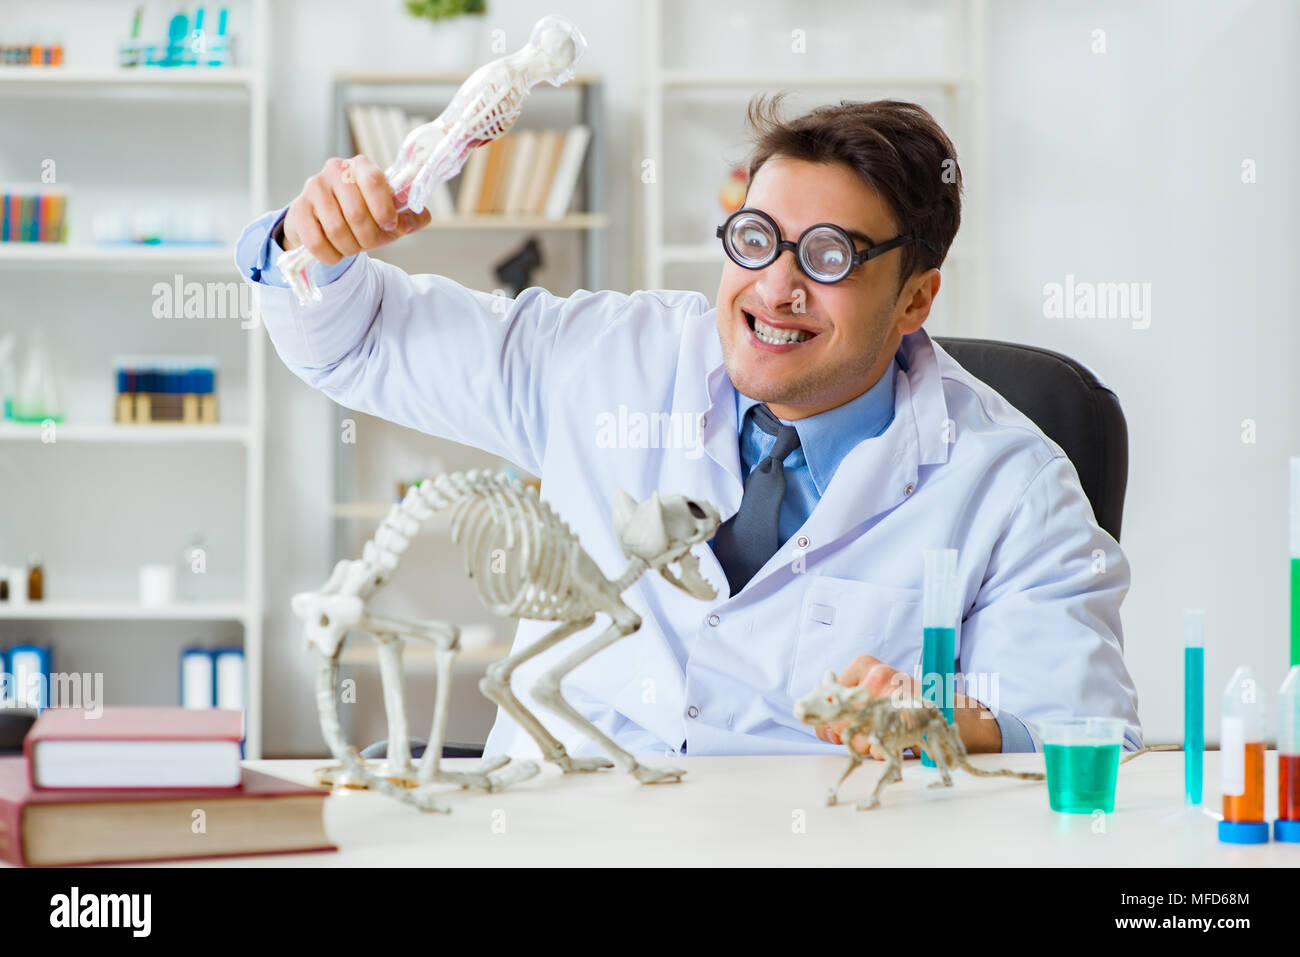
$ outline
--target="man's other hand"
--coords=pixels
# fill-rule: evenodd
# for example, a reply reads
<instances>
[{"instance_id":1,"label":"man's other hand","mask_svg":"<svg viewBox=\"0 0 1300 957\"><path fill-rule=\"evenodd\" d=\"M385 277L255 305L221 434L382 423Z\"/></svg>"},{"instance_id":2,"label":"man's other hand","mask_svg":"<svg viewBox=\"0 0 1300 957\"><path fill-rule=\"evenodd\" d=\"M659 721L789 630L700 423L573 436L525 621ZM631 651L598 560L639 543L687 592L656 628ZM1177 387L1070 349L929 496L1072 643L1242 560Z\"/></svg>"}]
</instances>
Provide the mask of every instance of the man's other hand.
<instances>
[{"instance_id":1,"label":"man's other hand","mask_svg":"<svg viewBox=\"0 0 1300 957\"><path fill-rule=\"evenodd\" d=\"M895 694L921 698L921 682L911 675L898 671L868 654L854 659L837 678L840 685L866 689L871 698L888 697ZM954 692L954 723L961 736L968 753L1001 752L1001 732L990 711L974 699ZM844 743L841 737L851 720L844 718L828 726L816 726L815 731L820 739L836 744ZM885 760L885 755L876 745L869 745L865 736L858 734L848 746L859 753L868 753L877 760ZM920 757L909 748L904 756Z\"/></svg>"}]
</instances>

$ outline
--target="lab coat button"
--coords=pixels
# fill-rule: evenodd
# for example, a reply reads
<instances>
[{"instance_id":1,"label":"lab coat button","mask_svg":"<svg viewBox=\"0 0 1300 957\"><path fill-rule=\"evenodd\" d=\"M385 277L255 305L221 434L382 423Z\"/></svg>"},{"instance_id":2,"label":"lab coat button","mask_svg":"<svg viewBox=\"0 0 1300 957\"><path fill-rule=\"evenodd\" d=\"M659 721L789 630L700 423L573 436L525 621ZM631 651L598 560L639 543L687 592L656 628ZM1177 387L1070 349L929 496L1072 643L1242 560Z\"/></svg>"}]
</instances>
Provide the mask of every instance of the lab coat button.
<instances>
[{"instance_id":1,"label":"lab coat button","mask_svg":"<svg viewBox=\"0 0 1300 957\"><path fill-rule=\"evenodd\" d=\"M701 414L699 420L699 427L702 429L706 427L708 419L706 414Z\"/></svg>"},{"instance_id":2,"label":"lab coat button","mask_svg":"<svg viewBox=\"0 0 1300 957\"><path fill-rule=\"evenodd\" d=\"M806 549L809 545L809 539L805 536L799 536L796 540L797 546L802 549Z\"/></svg>"},{"instance_id":3,"label":"lab coat button","mask_svg":"<svg viewBox=\"0 0 1300 957\"><path fill-rule=\"evenodd\" d=\"M714 627L720 624L720 618L717 614L712 614L707 618L707 622L709 626Z\"/></svg>"},{"instance_id":4,"label":"lab coat button","mask_svg":"<svg viewBox=\"0 0 1300 957\"><path fill-rule=\"evenodd\" d=\"M687 709L687 716L693 719L698 718L699 714L699 708L693 705Z\"/></svg>"},{"instance_id":5,"label":"lab coat button","mask_svg":"<svg viewBox=\"0 0 1300 957\"><path fill-rule=\"evenodd\" d=\"M913 483L908 483L904 489L905 495L910 496L914 489Z\"/></svg>"}]
</instances>

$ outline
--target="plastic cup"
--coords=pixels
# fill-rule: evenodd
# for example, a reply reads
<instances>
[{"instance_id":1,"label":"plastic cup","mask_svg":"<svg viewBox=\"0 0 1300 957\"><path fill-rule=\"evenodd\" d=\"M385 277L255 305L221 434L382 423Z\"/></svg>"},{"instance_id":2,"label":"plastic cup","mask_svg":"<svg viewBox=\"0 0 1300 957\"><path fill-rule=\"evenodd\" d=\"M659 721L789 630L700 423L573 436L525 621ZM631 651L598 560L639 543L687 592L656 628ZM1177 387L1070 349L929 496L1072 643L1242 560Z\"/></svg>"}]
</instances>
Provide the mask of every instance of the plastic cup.
<instances>
[{"instance_id":1,"label":"plastic cup","mask_svg":"<svg viewBox=\"0 0 1300 957\"><path fill-rule=\"evenodd\" d=\"M1050 807L1056 812L1090 814L1099 810L1105 813L1113 813L1117 776L1125 725L1122 719L1090 717L1086 718L1051 719L1041 723L1040 732L1044 747Z\"/></svg>"}]
</instances>

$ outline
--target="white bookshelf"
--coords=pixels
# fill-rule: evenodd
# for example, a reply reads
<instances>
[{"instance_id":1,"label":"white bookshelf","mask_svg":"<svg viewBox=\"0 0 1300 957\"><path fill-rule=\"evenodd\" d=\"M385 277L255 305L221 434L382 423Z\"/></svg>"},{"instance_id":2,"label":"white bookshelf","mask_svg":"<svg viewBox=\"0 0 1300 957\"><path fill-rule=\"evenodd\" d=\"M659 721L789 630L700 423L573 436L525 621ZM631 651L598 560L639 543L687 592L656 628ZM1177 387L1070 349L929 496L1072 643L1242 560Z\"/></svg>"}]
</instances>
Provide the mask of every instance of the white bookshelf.
<instances>
[{"instance_id":1,"label":"white bookshelf","mask_svg":"<svg viewBox=\"0 0 1300 957\"><path fill-rule=\"evenodd\" d=\"M0 467L9 450L42 443L81 450L78 465L104 475L131 476L137 454L163 456L168 481L199 469L215 455L240 457L241 486L219 491L231 523L242 523L242 593L234 599L143 605L126 594L116 600L63 595L55 567L47 567L47 601L0 604L0 644L14 643L16 623L74 623L153 622L234 624L242 630L246 672L245 755L254 760L263 752L264 500L266 392L265 338L258 323L251 331L234 324L222 328L220 335L242 335L242 363L235 390L222 367L219 393L223 417L231 405L240 410L232 420L213 425L124 425L80 419L48 426L0 424ZM247 141L246 194L238 199L239 218L245 221L265 212L267 200L267 59L270 47L269 0L232 2L232 24L239 18L239 66L228 68L106 68L87 61L111 56L108 22L127 22L134 3L72 8L94 21L68 27L68 34L86 42L68 44L68 67L0 68L0 99L52 114L94 101L95 124L75 140L76 151L95 152L97 133L111 131L116 111L217 101L238 111ZM0 244L0 282L12 289L22 283L60 284L83 273L95 275L95 296L124 295L122 288L105 294L117 272L137 276L153 269L164 280L175 270L237 282L233 246L100 246L73 242L68 244ZM98 300L88 295L74 316L50 316L52 347L60 335L76 335L81 323L96 323ZM6 4L8 14L50 23L61 15L56 2ZM55 646L55 668L77 670L75 659L60 659L61 632L46 629L39 640ZM186 164L187 143L182 137L170 145L164 164ZM15 481L39 484L49 479L40 469L57 467L39 463ZM185 351L184 330L167 328L168 351ZM147 525L152 500L145 494L131 503L147 510L137 520ZM112 353L104 349L102 385L110 384ZM123 308L148 310L148 298ZM132 662L114 659L113 666L125 672ZM71 645L84 644L85 632L78 632ZM49 523L73 521L57 513ZM84 535L93 540L95 527L86 525ZM165 653L179 658L180 644ZM73 201L84 199L74 184ZM87 388L83 380L69 386Z\"/></svg>"},{"instance_id":2,"label":"white bookshelf","mask_svg":"<svg viewBox=\"0 0 1300 957\"><path fill-rule=\"evenodd\" d=\"M140 88L224 89L229 88L252 90L260 83L260 74L254 69L224 68L167 68L142 66L128 69L72 69L65 67L0 67L0 88L31 87L41 89L49 87L66 88L85 87L81 92L108 87L117 89Z\"/></svg>"},{"instance_id":3,"label":"white bookshelf","mask_svg":"<svg viewBox=\"0 0 1300 957\"><path fill-rule=\"evenodd\" d=\"M733 72L713 66L701 52L698 63L667 63L668 54L681 54L681 36L667 36L681 25L683 0L652 0L644 5L643 39L645 73L642 156L657 163L657 184L643 188L642 231L643 286L649 288L680 287L681 269L702 277L710 270L721 270L724 254L712 230L726 216L712 199L716 222L688 237L670 235L666 225L682 192L665 180L666 160L680 145L682 109L694 99L711 98L742 118L747 99L758 92L790 91L809 100L803 107L843 99L931 99L943 104L946 115L937 116L957 148L965 182L962 225L943 269L958 273L959 301L943 303L958 320L960 328L945 327L944 333L980 336L985 328L984 190L971 181L970 170L984 171L985 148L983 90L985 0L937 0L918 12L943 12L946 36L955 41L949 57L925 70L909 73L881 53L907 47L901 36L862 29L858 19L878 10L878 5L844 5L822 0L783 6L729 2L710 5L709 12L725 30L728 16L763 21L765 47L746 47L757 68ZM816 54L816 45L838 17L846 45L856 63L888 62L894 68L846 70L838 60L829 64ZM722 155L727 142L710 160L712 168L693 167L692 178L711 179L715 194L737 156ZM803 56L781 56L783 43L794 28L807 28L809 53ZM896 17L919 15L913 5L879 4ZM694 34L709 34L711 22L694 15L687 19ZM712 298L716 286L698 289ZM745 46L745 42L734 38L732 46Z\"/></svg>"},{"instance_id":4,"label":"white bookshelf","mask_svg":"<svg viewBox=\"0 0 1300 957\"><path fill-rule=\"evenodd\" d=\"M96 444L146 444L173 443L190 445L198 443L233 444L251 446L256 438L255 431L250 426L216 424L206 425L187 425L163 423L149 424L110 424L60 423L48 428L38 423L0 424L0 443L57 443L66 442Z\"/></svg>"},{"instance_id":5,"label":"white bookshelf","mask_svg":"<svg viewBox=\"0 0 1300 957\"><path fill-rule=\"evenodd\" d=\"M104 245L49 243L16 243L0 243L0 268L6 265L92 266L203 267L215 272L230 272L233 268L235 251L232 246Z\"/></svg>"},{"instance_id":6,"label":"white bookshelf","mask_svg":"<svg viewBox=\"0 0 1300 957\"><path fill-rule=\"evenodd\" d=\"M148 605L130 601L91 600L15 602L0 603L0 620L36 621L40 620L59 621L227 621L247 624L254 616L254 610L244 602L203 602Z\"/></svg>"}]
</instances>

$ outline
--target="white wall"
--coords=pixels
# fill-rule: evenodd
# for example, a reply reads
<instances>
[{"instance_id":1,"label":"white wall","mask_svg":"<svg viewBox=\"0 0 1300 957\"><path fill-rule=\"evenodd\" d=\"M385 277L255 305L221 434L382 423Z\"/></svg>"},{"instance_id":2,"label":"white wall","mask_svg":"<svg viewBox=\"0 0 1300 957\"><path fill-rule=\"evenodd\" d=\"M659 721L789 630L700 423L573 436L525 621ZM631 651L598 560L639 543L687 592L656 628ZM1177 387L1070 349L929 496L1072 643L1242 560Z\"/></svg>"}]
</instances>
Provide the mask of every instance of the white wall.
<instances>
[{"instance_id":1,"label":"white wall","mask_svg":"<svg viewBox=\"0 0 1300 957\"><path fill-rule=\"evenodd\" d=\"M1138 687L1144 727L1152 740L1182 740L1182 609L1201 606L1207 610L1207 737L1217 742L1218 696L1236 664L1251 664L1271 697L1287 666L1287 456L1300 453L1300 405L1294 363L1300 354L1291 278L1300 241L1295 168L1300 132L1295 105L1300 6L1286 0L1060 4L994 0L989 23L990 336L1038 344L1080 358L1118 393L1130 430L1130 469L1122 543L1133 567L1133 585L1123 609L1128 661ZM1151 282L1151 326L1142 330L1123 320L1043 318L1043 286L1071 274L1079 280ZM1091 53L1091 30L1105 30L1106 53ZM1243 419L1257 422L1257 442L1242 443ZM1242 184L1244 159L1257 163L1257 183Z\"/></svg>"}]
</instances>

